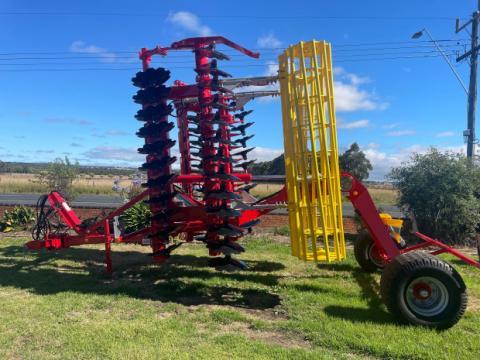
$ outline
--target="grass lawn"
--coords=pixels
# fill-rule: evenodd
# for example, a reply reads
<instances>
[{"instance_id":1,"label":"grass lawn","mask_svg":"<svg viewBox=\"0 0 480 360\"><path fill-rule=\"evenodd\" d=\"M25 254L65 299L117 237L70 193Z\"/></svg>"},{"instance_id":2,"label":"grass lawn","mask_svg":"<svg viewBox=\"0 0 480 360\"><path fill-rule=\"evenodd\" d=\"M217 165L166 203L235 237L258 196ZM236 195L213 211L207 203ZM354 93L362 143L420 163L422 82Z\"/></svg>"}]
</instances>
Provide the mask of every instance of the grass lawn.
<instances>
[{"instance_id":1,"label":"grass lawn","mask_svg":"<svg viewBox=\"0 0 480 360\"><path fill-rule=\"evenodd\" d=\"M138 246L114 246L115 275L111 279L103 274L103 251L97 246L75 248L58 252L27 253L22 246L26 238L5 238L0 241L0 359L7 359L252 359L351 359L362 358L447 359L472 359L480 354L480 272L474 268L456 264L470 288L470 306L465 316L457 326L444 332L397 324L378 298L379 276L361 273L351 256L343 263L317 266L312 263L304 263L290 256L288 245L263 238L246 240L247 251L242 257L250 264L251 270L234 273L222 273L206 267L206 249L199 245L188 245L179 249L169 263L160 268L150 263L151 258L139 252L149 250Z\"/></svg>"}]
</instances>

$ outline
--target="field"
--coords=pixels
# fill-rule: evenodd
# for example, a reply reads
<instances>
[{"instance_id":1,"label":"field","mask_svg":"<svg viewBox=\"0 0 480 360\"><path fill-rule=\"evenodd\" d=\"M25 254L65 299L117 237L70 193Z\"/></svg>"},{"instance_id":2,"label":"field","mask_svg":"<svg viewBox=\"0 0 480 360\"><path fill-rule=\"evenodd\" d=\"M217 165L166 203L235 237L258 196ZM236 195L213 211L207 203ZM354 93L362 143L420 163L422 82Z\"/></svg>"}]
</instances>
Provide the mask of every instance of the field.
<instances>
[{"instance_id":1,"label":"field","mask_svg":"<svg viewBox=\"0 0 480 360\"><path fill-rule=\"evenodd\" d=\"M40 194L48 192L48 189L35 181L34 175L30 174L0 174L0 193L36 193ZM77 194L115 195L118 194L112 190L113 182L117 177L113 177L109 175L100 176L102 175L90 176L84 175L74 183L74 188ZM383 187L371 187L369 190L374 200L377 204L390 205L395 204L397 195L397 191L391 188ZM261 183L251 190L251 194L257 197L263 197L274 193L282 188L282 184L267 184ZM121 181L120 185L126 187L131 184L130 180L124 176Z\"/></svg>"},{"instance_id":2,"label":"field","mask_svg":"<svg viewBox=\"0 0 480 360\"><path fill-rule=\"evenodd\" d=\"M398 193L398 191L390 187L376 187L370 187L369 191L375 203L385 205L392 205L396 204ZM281 189L283 185L279 184L262 184L264 183L258 185L250 191L252 195L259 197L266 196ZM349 200L344 199L345 202Z\"/></svg>"},{"instance_id":3,"label":"field","mask_svg":"<svg viewBox=\"0 0 480 360\"><path fill-rule=\"evenodd\" d=\"M45 186L44 186L35 181L35 176L32 174L11 173L13 174L0 174L0 193L36 193L41 194L49 191ZM109 175L98 175L92 176L86 175L82 175L79 179L74 182L74 188L77 194L115 195L117 193L112 190L113 182L117 177L113 177ZM125 175L120 183L123 186L129 186L131 182Z\"/></svg>"},{"instance_id":4,"label":"field","mask_svg":"<svg viewBox=\"0 0 480 360\"><path fill-rule=\"evenodd\" d=\"M206 249L201 245L188 245L179 249L167 264L160 268L151 264L151 258L143 253L148 249L132 246L114 246L115 275L110 279L103 272L101 247L91 246L55 252L29 253L23 248L24 238L3 238L0 243L0 358L7 359L300 359L471 359L480 353L480 286L478 270L455 263L470 288L470 305L464 318L452 329L442 332L398 324L387 311L378 297L379 276L361 273L351 257L346 262L329 265L306 264L291 257L285 238L265 235L247 240L247 251L243 256L251 270L234 273L218 272L206 266Z\"/></svg>"}]
</instances>

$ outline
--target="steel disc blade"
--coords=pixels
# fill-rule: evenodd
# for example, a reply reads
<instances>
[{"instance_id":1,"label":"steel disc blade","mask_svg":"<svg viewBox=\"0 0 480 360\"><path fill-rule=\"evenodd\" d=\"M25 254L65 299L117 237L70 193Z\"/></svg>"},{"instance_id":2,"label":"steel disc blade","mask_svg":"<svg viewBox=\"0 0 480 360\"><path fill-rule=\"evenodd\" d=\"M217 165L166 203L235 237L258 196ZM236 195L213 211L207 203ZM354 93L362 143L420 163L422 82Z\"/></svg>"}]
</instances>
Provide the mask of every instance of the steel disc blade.
<instances>
[{"instance_id":1,"label":"steel disc blade","mask_svg":"<svg viewBox=\"0 0 480 360\"><path fill-rule=\"evenodd\" d=\"M161 85L167 81L170 77L170 71L164 68L148 68L147 70L139 72L132 78L133 86L144 88L148 87Z\"/></svg>"}]
</instances>

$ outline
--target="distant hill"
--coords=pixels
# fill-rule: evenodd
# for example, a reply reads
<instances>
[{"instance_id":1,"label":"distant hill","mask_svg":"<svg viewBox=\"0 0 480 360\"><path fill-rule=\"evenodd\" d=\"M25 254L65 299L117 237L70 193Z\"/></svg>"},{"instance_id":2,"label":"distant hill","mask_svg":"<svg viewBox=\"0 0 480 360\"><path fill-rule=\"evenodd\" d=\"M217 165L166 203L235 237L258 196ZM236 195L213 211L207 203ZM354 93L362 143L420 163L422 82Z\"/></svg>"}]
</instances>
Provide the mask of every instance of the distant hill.
<instances>
[{"instance_id":1,"label":"distant hill","mask_svg":"<svg viewBox=\"0 0 480 360\"><path fill-rule=\"evenodd\" d=\"M0 173L29 173L33 174L38 173L41 171L46 170L48 163L34 163L12 162L4 162L0 161ZM105 167L107 166L90 166L80 165L80 169L81 173L87 174L102 175L109 175L120 176L130 175L138 171L134 168Z\"/></svg>"},{"instance_id":2,"label":"distant hill","mask_svg":"<svg viewBox=\"0 0 480 360\"><path fill-rule=\"evenodd\" d=\"M283 154L270 161L260 162L252 166L251 170L252 174L257 175L285 175L285 165L284 156Z\"/></svg>"}]
</instances>

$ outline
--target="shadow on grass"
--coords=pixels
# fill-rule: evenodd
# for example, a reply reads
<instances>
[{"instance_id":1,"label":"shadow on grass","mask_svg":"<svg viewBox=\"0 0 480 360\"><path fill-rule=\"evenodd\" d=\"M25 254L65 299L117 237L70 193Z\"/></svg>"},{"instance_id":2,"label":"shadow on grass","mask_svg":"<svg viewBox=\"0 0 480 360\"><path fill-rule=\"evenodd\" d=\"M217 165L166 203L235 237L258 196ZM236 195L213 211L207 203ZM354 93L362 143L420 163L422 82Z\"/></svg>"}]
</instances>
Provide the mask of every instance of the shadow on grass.
<instances>
[{"instance_id":1,"label":"shadow on grass","mask_svg":"<svg viewBox=\"0 0 480 360\"><path fill-rule=\"evenodd\" d=\"M396 323L395 319L384 309L382 301L379 295L379 285L372 274L366 273L362 271L358 268L354 268L353 275L361 290L361 296L367 303L368 307L364 308L340 306L328 306L324 309L325 313L329 316L340 318L353 322L372 322L380 324L391 323Z\"/></svg>"},{"instance_id":2,"label":"shadow on grass","mask_svg":"<svg viewBox=\"0 0 480 360\"><path fill-rule=\"evenodd\" d=\"M449 263L456 266L465 266L469 265L464 261L458 258L451 258L446 261ZM475 261L480 262L480 257L476 256L468 255L466 255Z\"/></svg>"},{"instance_id":3,"label":"shadow on grass","mask_svg":"<svg viewBox=\"0 0 480 360\"><path fill-rule=\"evenodd\" d=\"M226 305L254 309L264 309L276 307L280 302L279 296L258 288L258 284L266 286L272 286L278 284L278 277L274 275L257 273L283 269L283 264L266 261L248 263L255 272L228 273L216 272L207 267L207 257L198 257L190 255L173 255L169 262L161 266L151 265L152 258L143 253L129 251L113 252L112 256L115 268L115 274L112 278L105 276L103 262L104 252L98 249L80 248L72 248L56 252L42 251L34 258L26 256L26 250L20 246L10 246L0 249L0 286L10 286L31 291L37 294L46 295L64 292L74 292L88 294L108 295L112 294L125 295L136 298L179 303L187 306L205 304ZM255 283L255 289L218 284L217 278L235 280L241 283L250 282Z\"/></svg>"},{"instance_id":4,"label":"shadow on grass","mask_svg":"<svg viewBox=\"0 0 480 360\"><path fill-rule=\"evenodd\" d=\"M336 263L319 263L317 264L317 268L321 270L328 270L338 272L346 272L350 273L353 272L358 271L358 268L354 265L347 263L340 262Z\"/></svg>"}]
</instances>

